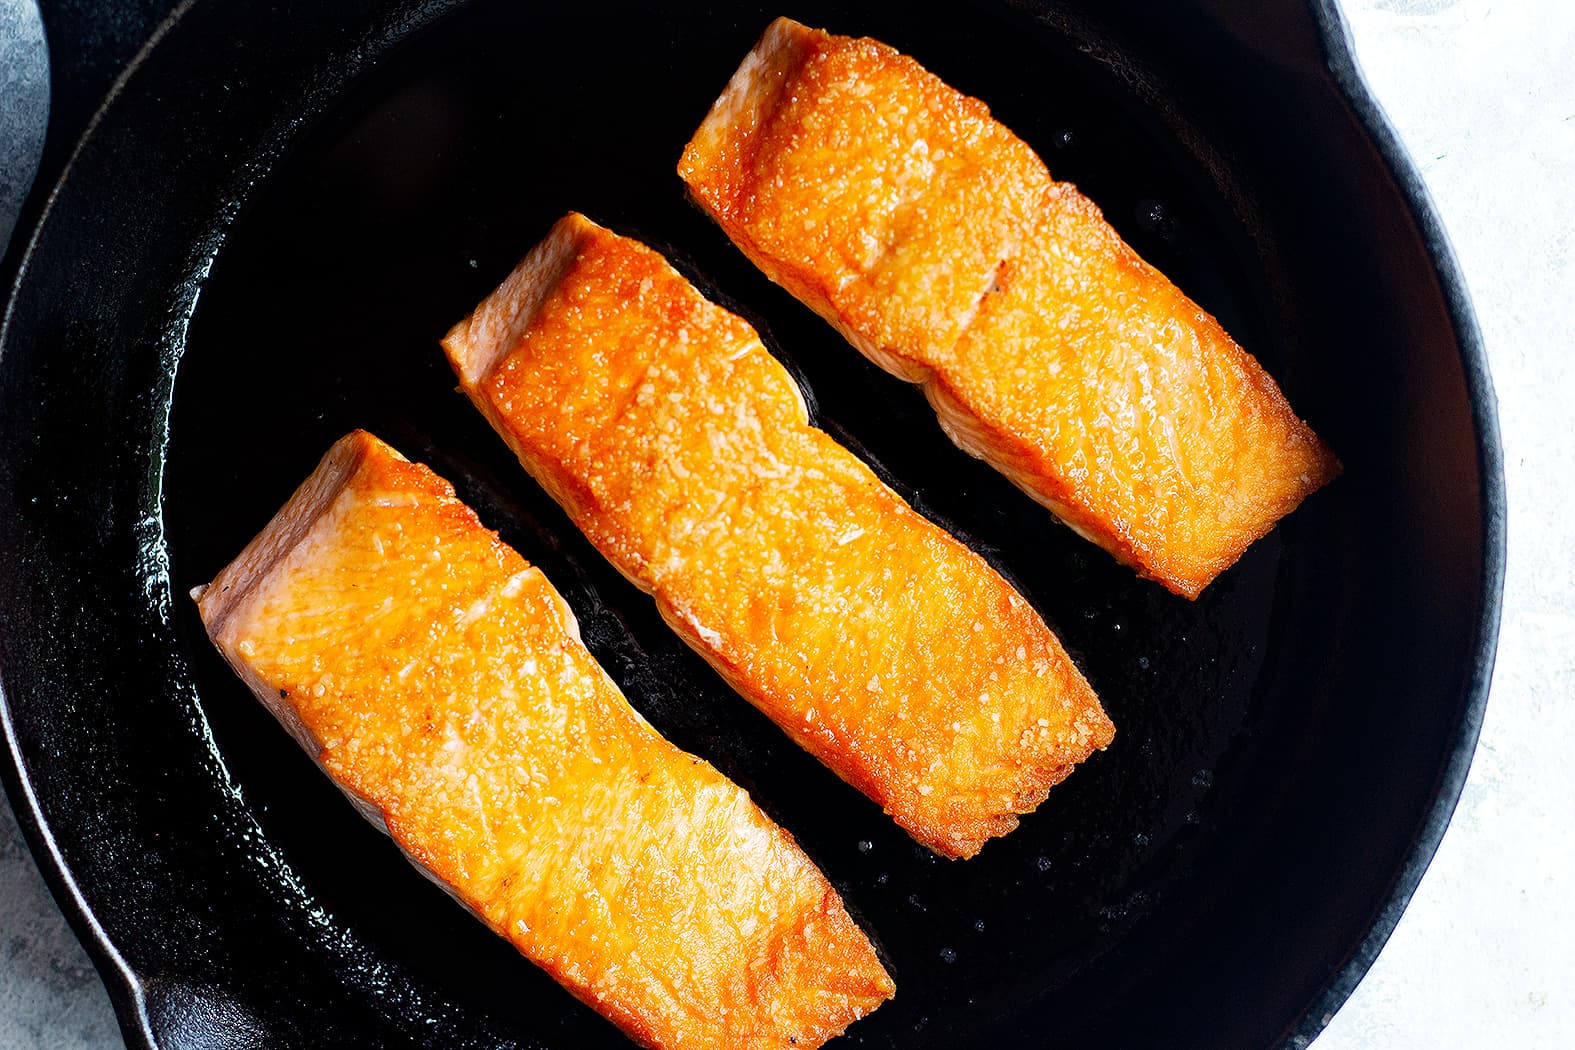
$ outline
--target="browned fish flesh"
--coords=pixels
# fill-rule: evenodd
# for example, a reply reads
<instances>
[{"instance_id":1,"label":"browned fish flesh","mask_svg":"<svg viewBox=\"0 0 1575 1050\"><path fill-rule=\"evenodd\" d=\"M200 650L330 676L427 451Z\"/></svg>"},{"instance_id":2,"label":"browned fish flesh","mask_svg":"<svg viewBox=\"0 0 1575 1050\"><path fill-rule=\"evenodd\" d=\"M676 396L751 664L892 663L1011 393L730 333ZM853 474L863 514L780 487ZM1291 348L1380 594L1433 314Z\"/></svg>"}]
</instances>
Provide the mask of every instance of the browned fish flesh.
<instances>
[{"instance_id":1,"label":"browned fish flesh","mask_svg":"<svg viewBox=\"0 0 1575 1050\"><path fill-rule=\"evenodd\" d=\"M874 40L833 35L778 18L743 62L685 150L678 169L693 196L758 267L838 328L855 347L893 374L922 385L945 430L960 447L991 464L1076 531L1171 590L1191 599L1307 496L1339 474L1339 461L1290 407L1274 381L1213 319L1124 243L1089 200L1051 174L1030 147L991 117L986 105L949 87L912 59Z\"/></svg>"},{"instance_id":2,"label":"browned fish flesh","mask_svg":"<svg viewBox=\"0 0 1575 1050\"><path fill-rule=\"evenodd\" d=\"M386 830L420 869L569 990L647 1048L817 1047L893 995L894 985L832 886L788 836L712 766L668 743L634 710L580 642L575 617L545 577L487 529L441 478L362 431L341 439L275 518L197 597L211 640L243 680L368 817Z\"/></svg>"},{"instance_id":3,"label":"browned fish flesh","mask_svg":"<svg viewBox=\"0 0 1575 1050\"><path fill-rule=\"evenodd\" d=\"M463 388L535 476L616 568L655 598L665 620L742 694L837 774L872 798L916 839L945 856L971 857L990 837L1006 833L1086 756L1109 743L1114 732L1094 693L1035 609L979 556L912 509L855 456L810 423L798 387L747 322L707 300L656 252L571 213L444 342Z\"/></svg>"}]
</instances>

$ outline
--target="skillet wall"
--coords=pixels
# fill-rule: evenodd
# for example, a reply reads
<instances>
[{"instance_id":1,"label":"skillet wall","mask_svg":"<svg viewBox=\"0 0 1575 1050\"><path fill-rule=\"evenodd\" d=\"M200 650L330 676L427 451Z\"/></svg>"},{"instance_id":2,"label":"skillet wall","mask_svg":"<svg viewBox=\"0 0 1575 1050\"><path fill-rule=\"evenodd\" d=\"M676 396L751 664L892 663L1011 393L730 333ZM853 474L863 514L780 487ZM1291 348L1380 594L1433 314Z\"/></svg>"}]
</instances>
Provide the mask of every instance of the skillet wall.
<instances>
[{"instance_id":1,"label":"skillet wall","mask_svg":"<svg viewBox=\"0 0 1575 1050\"><path fill-rule=\"evenodd\" d=\"M332 178L489 147L485 124L452 141L424 70L460 69L465 41L494 40L473 80L504 87L510 58L571 82L589 55L640 53L665 90L691 100L649 133L672 153L772 10L672 15L507 12L485 3L420 35L446 8L276 5L237 31L233 9L197 3L126 86L63 186L22 277L0 357L0 609L0 665L25 774L66 866L145 993L148 1027L172 1047L215 1032L224 1045L379 1044L407 1037L457 1045L617 1045L607 1030L396 862L217 668L180 593L234 552L339 431L367 423L452 477L488 520L565 586L601 655L663 730L748 784L841 884L901 966L903 997L854 1032L872 1045L956 1045L965 1034L1000 1044L1263 1046L1288 1038L1374 925L1418 840L1431 853L1430 807L1464 738L1468 746L1485 540L1475 429L1458 347L1425 244L1379 157L1327 74L1312 18L1294 5L1098 5L1097 23L1067 8L895 13L810 6L794 16L886 38L977 95L1104 206L1121 232L1241 335L1344 458L1349 471L1198 607L1179 607L1057 531L1031 559L1015 554L1036 519L1014 492L945 448L912 393L850 361L851 354L734 257L725 243L617 140L540 112L539 134L613 167L571 200L483 179L450 241L423 243L421 225L385 227L378 242L433 261L419 310L433 332L470 305L559 210L572 205L671 245L759 316L819 399L822 417L1020 578L1094 676L1123 733L1115 751L1059 789L1047 810L972 866L935 866L746 713L719 718L690 702L706 673L685 663L453 399L437 359L389 371L378 338L349 349L336 379L286 323L303 300L346 333L378 321L333 316L332 304L382 301L354 265L376 254L352 236L427 200L364 201L374 218L289 227L289 215L366 195ZM950 902L1000 899L975 942ZM962 966L938 963L924 930L958 941ZM420 156L402 155L411 121L431 120ZM507 104L504 140L532 130ZM267 291L300 295L269 316ZM1168 676L1133 670L1142 649Z\"/></svg>"}]
</instances>

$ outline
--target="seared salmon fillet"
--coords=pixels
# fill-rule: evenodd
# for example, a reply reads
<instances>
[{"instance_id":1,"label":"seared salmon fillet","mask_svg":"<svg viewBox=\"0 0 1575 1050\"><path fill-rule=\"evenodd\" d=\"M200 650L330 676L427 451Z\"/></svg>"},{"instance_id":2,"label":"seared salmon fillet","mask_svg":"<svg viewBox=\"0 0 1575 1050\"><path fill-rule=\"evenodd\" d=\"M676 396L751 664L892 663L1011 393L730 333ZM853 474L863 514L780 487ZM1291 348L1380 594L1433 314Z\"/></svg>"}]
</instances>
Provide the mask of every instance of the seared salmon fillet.
<instances>
[{"instance_id":1,"label":"seared salmon fillet","mask_svg":"<svg viewBox=\"0 0 1575 1050\"><path fill-rule=\"evenodd\" d=\"M211 584L194 592L210 638L237 673L369 818L384 828L419 868L555 979L645 1047L817 1047L891 996L895 987L832 886L786 834L715 768L669 744L634 710L580 642L573 614L544 576L482 525L442 478L362 431L341 438L276 517Z\"/></svg>"},{"instance_id":2,"label":"seared salmon fillet","mask_svg":"<svg viewBox=\"0 0 1575 1050\"><path fill-rule=\"evenodd\" d=\"M854 346L891 373L923 386L945 429L959 446L997 468L1076 531L1174 592L1192 598L1303 499L1339 474L1339 462L1289 405L1272 379L1214 320L1125 244L1090 202L1069 185L1055 182L1033 150L991 117L984 103L955 91L911 59L874 40L836 36L779 18L746 57L685 150L678 169L695 199L759 268L834 325Z\"/></svg>"},{"instance_id":3,"label":"seared salmon fillet","mask_svg":"<svg viewBox=\"0 0 1575 1050\"><path fill-rule=\"evenodd\" d=\"M832 770L877 802L918 841L949 857L971 857L990 837L1006 833L1083 759L1112 740L1113 728L1088 684L1033 607L978 556L912 509L851 453L811 424L798 387L747 322L704 298L656 252L571 213L443 343L464 389L533 474L617 569L654 597L665 620L743 695Z\"/></svg>"}]
</instances>

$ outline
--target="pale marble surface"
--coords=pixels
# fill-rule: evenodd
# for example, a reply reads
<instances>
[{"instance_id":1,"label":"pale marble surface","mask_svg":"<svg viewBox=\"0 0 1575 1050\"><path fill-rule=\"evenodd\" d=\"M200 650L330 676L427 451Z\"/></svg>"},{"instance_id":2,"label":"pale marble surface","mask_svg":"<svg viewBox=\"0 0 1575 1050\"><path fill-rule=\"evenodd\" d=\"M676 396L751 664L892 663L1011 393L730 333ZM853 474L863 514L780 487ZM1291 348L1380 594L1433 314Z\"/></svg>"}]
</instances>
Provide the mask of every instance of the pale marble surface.
<instances>
[{"instance_id":1,"label":"pale marble surface","mask_svg":"<svg viewBox=\"0 0 1575 1050\"><path fill-rule=\"evenodd\" d=\"M118 1028L105 991L85 953L55 905L24 844L4 792L0 790L0 1046L10 1050L97 1050L121 1045Z\"/></svg>"},{"instance_id":2,"label":"pale marble surface","mask_svg":"<svg viewBox=\"0 0 1575 1050\"><path fill-rule=\"evenodd\" d=\"M1370 974L1316 1042L1317 1050L1564 1049L1575 1045L1575 736L1575 540L1567 523L1575 518L1575 235L1575 0L1344 0L1362 62L1373 88L1426 177L1459 254L1479 312L1500 401L1510 504L1510 557L1499 661L1480 748L1453 824L1407 913ZM17 1050L86 1050L119 1045L105 993L40 880L0 799L0 1046Z\"/></svg>"}]
</instances>

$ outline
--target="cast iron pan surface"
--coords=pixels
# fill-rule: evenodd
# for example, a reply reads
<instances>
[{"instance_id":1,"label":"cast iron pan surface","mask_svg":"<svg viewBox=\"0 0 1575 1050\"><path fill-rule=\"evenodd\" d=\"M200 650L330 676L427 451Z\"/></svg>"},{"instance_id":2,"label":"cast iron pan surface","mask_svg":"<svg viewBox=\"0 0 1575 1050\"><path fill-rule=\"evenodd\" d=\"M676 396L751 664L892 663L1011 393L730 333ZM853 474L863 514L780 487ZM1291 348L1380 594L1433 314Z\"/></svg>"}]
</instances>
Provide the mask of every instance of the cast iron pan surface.
<instances>
[{"instance_id":1,"label":"cast iron pan surface","mask_svg":"<svg viewBox=\"0 0 1575 1050\"><path fill-rule=\"evenodd\" d=\"M932 11L906 4L723 8L287 0L250 6L198 1L181 8L114 91L55 189L19 268L0 345L0 642L12 797L57 893L103 971L132 1046L618 1047L623 1038L419 876L340 796L211 651L186 592L232 558L342 432L364 426L451 480L491 527L547 572L580 617L588 646L655 726L744 785L826 871L887 958L900 992L845 1039L865 1047L1305 1047L1376 956L1437 844L1462 784L1486 699L1502 566L1502 488L1491 392L1463 290L1419 183L1362 90L1333 9L1317 3L979 4ZM1059 633L1116 720L1119 734L1016 830L967 863L936 860L734 695L659 622L651 603L610 570L459 394L435 341L570 207L664 249L709 293L753 319L808 392L818 421L1015 581ZM1192 604L1137 579L945 439L920 393L871 367L824 324L763 278L687 200L673 169L681 147L748 46L775 14L891 42L993 110L1101 207L1121 233L1256 353L1347 469Z\"/></svg>"}]
</instances>

